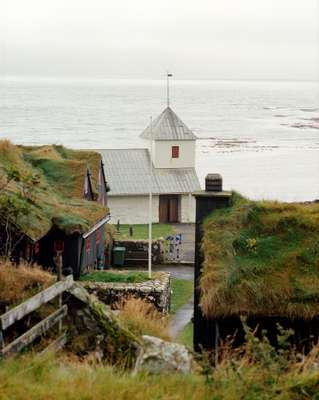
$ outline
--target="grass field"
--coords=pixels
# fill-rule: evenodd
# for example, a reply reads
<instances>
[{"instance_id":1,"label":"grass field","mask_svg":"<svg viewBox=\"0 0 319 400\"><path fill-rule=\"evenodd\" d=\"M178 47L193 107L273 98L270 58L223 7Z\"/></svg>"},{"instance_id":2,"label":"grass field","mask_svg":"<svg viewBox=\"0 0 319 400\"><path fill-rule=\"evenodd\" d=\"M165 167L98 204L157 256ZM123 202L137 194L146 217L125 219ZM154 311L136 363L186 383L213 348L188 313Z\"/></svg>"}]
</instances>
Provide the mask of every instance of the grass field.
<instances>
[{"instance_id":1,"label":"grass field","mask_svg":"<svg viewBox=\"0 0 319 400\"><path fill-rule=\"evenodd\" d=\"M192 297L193 293L194 284L193 281L177 279L172 279L172 286L171 309L171 314L175 314L178 309L186 303Z\"/></svg>"},{"instance_id":2,"label":"grass field","mask_svg":"<svg viewBox=\"0 0 319 400\"><path fill-rule=\"evenodd\" d=\"M130 239L137 240L144 239L144 240L148 239L148 235L149 235L148 231L149 227L148 224L139 224L141 225L120 225L120 233L116 235L116 239ZM161 238L165 238L170 235L174 234L173 226L166 224L152 224L152 238L155 239ZM133 236L129 236L129 230L130 226L133 228Z\"/></svg>"}]
</instances>

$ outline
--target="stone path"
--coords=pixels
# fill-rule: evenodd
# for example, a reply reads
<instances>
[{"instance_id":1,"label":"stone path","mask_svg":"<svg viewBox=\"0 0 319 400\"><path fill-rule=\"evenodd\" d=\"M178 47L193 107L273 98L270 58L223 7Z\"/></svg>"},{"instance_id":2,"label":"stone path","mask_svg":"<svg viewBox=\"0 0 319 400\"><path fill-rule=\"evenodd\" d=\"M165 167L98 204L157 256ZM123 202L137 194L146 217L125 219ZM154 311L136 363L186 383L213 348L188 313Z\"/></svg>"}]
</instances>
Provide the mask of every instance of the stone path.
<instances>
[{"instance_id":1,"label":"stone path","mask_svg":"<svg viewBox=\"0 0 319 400\"><path fill-rule=\"evenodd\" d=\"M191 319L193 315L194 301L192 296L189 301L180 308L178 310L173 317L170 322L169 329L169 334L174 341ZM178 266L167 265L161 266L154 267L154 270L170 272L172 277L178 279L183 279L193 281L194 277L194 266L188 266L180 265Z\"/></svg>"},{"instance_id":2,"label":"stone path","mask_svg":"<svg viewBox=\"0 0 319 400\"><path fill-rule=\"evenodd\" d=\"M178 309L178 310L170 322L169 329L169 333L173 341L174 341L183 330L185 326L189 323L193 315L194 304L194 300L192 297L185 305Z\"/></svg>"},{"instance_id":3,"label":"stone path","mask_svg":"<svg viewBox=\"0 0 319 400\"><path fill-rule=\"evenodd\" d=\"M155 271L159 271L170 272L170 273L172 277L177 279L192 280L194 279L194 268L193 266L185 265L156 265L158 266L153 266L152 270Z\"/></svg>"}]
</instances>

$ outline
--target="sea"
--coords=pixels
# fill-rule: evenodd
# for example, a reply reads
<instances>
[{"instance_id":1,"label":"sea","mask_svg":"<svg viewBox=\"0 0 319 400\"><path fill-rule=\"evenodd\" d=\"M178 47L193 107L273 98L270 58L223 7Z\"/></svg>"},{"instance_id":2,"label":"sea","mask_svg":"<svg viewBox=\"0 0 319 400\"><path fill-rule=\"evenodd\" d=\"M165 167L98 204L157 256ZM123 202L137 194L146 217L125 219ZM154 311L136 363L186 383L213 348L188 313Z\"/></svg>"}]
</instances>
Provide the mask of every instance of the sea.
<instances>
[{"instance_id":1,"label":"sea","mask_svg":"<svg viewBox=\"0 0 319 400\"><path fill-rule=\"evenodd\" d=\"M285 201L311 201L319 198L319 82L240 81L173 80L170 87L170 99L171 107L198 137L196 155L196 168L202 186L207 173L221 173L224 189L235 190L253 199L271 199ZM37 78L6 77L0 79L0 139L7 138L16 144L39 145L54 143L78 149L135 148L146 147L139 135L149 123L151 117L156 118L166 106L166 82L158 80Z\"/></svg>"}]
</instances>

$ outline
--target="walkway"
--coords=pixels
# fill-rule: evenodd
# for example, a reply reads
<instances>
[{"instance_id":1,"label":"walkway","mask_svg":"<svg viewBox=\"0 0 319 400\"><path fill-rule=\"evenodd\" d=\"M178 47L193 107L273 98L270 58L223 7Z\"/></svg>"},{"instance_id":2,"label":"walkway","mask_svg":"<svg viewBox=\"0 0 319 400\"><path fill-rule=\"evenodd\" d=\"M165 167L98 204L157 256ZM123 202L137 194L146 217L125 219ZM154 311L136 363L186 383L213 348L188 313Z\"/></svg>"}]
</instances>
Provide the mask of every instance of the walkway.
<instances>
[{"instance_id":1,"label":"walkway","mask_svg":"<svg viewBox=\"0 0 319 400\"><path fill-rule=\"evenodd\" d=\"M177 311L170 321L169 329L169 333L172 339L175 340L183 330L185 326L189 323L193 315L194 301L192 296L189 301L180 308ZM194 277L194 266L177 265L179 266L171 265L164 265L162 266L157 266L152 269L155 271L165 271L171 273L172 278L179 279L183 279L193 281Z\"/></svg>"},{"instance_id":2,"label":"walkway","mask_svg":"<svg viewBox=\"0 0 319 400\"><path fill-rule=\"evenodd\" d=\"M172 340L176 340L176 339L183 330L186 325L190 322L193 315L194 305L194 301L193 296L185 305L178 309L178 310L171 320L170 322L169 329L169 333Z\"/></svg>"}]
</instances>

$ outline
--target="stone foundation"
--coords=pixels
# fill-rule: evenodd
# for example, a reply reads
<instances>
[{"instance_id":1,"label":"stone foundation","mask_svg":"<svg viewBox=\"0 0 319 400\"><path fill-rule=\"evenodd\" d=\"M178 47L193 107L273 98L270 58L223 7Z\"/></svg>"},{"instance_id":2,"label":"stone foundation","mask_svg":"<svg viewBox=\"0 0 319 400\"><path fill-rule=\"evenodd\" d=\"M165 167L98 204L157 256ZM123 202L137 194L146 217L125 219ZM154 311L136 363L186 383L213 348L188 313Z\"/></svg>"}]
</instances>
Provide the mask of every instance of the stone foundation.
<instances>
[{"instance_id":1,"label":"stone foundation","mask_svg":"<svg viewBox=\"0 0 319 400\"><path fill-rule=\"evenodd\" d=\"M110 283L94 282L80 282L83 286L90 294L94 294L100 301L114 309L116 309L120 303L129 298L137 298L145 300L150 303L154 304L159 311L165 314L169 312L170 308L171 292L171 285L170 274L165 272L156 272L154 279L139 283L124 283L114 282Z\"/></svg>"}]
</instances>

